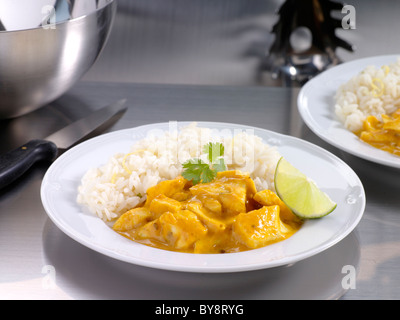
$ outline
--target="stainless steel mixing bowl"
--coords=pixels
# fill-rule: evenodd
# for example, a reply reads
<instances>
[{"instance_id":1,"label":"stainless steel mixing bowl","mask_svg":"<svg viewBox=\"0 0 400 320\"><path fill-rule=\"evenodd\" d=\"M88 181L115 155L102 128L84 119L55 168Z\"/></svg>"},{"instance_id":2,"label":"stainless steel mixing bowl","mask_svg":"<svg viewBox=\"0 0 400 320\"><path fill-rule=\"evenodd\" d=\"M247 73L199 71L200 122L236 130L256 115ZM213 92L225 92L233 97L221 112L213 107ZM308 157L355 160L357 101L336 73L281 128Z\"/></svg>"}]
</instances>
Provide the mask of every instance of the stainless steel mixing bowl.
<instances>
[{"instance_id":1,"label":"stainless steel mixing bowl","mask_svg":"<svg viewBox=\"0 0 400 320\"><path fill-rule=\"evenodd\" d=\"M25 30L0 31L0 119L13 118L35 110L58 98L74 85L92 66L101 52L108 38L113 22L116 10L116 0L95 1L97 8L93 11L78 17L72 16L73 7L69 8L70 16L61 21L49 19L41 26ZM64 0L71 5L89 1L87 0Z\"/></svg>"}]
</instances>

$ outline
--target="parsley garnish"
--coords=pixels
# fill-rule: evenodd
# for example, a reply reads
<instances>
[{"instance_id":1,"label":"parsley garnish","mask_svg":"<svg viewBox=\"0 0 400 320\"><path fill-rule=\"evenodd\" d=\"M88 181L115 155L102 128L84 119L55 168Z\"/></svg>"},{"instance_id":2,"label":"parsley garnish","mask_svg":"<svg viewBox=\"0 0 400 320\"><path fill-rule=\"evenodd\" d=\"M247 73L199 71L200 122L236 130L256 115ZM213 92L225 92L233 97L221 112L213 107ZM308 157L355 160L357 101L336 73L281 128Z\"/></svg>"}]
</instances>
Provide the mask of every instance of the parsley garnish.
<instances>
[{"instance_id":1,"label":"parsley garnish","mask_svg":"<svg viewBox=\"0 0 400 320\"><path fill-rule=\"evenodd\" d=\"M193 185L200 183L204 183L211 182L216 176L218 172L227 170L223 157L224 153L224 147L222 143L211 143L211 142L203 147L203 151L207 156L208 163L202 160L197 158L186 161L183 165L183 171L182 176L187 180L192 181Z\"/></svg>"}]
</instances>

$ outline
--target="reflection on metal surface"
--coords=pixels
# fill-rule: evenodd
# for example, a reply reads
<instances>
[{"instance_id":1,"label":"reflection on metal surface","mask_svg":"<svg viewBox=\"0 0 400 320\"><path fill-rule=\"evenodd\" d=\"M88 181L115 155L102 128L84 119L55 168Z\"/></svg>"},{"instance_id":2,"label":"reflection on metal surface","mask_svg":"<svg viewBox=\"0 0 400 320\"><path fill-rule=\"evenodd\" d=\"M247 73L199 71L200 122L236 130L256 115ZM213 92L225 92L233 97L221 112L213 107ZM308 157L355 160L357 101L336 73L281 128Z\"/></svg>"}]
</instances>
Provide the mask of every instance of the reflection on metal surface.
<instances>
[{"instance_id":1,"label":"reflection on metal surface","mask_svg":"<svg viewBox=\"0 0 400 320\"><path fill-rule=\"evenodd\" d=\"M5 283L0 283L0 299L5 300L72 300L72 298L56 286L52 288L47 288L44 284L44 279L40 277L35 279Z\"/></svg>"},{"instance_id":2,"label":"reflection on metal surface","mask_svg":"<svg viewBox=\"0 0 400 320\"><path fill-rule=\"evenodd\" d=\"M363 263L358 273L357 282L358 287L368 287L368 283L375 281L379 281L383 285L390 286L393 281L393 275L383 271L385 265L391 266L397 268L400 261L400 241L394 241L392 242L388 242L376 244L365 245L361 250L361 254L363 258ZM392 296L386 297L378 297L383 299L392 298L398 299L398 296ZM377 221L379 225L383 221Z\"/></svg>"},{"instance_id":3,"label":"reflection on metal surface","mask_svg":"<svg viewBox=\"0 0 400 320\"><path fill-rule=\"evenodd\" d=\"M106 129L110 124L114 124L125 112L128 109L125 107L126 99L124 99L91 113L86 117L80 119L66 127L52 134L45 139L55 143L59 149L66 149L77 143L83 139L85 139L90 136L96 135Z\"/></svg>"},{"instance_id":4,"label":"reflection on metal surface","mask_svg":"<svg viewBox=\"0 0 400 320\"><path fill-rule=\"evenodd\" d=\"M288 115L289 121L289 134L296 137L301 138L302 136L302 131L305 125L301 118L297 105L297 100L300 90L300 88L293 86L290 90L290 114Z\"/></svg>"},{"instance_id":5,"label":"reflection on metal surface","mask_svg":"<svg viewBox=\"0 0 400 320\"><path fill-rule=\"evenodd\" d=\"M79 98L67 94L61 98L41 108L22 116L16 118L5 120L0 120L0 137L2 137L0 144L0 154L10 151L24 144L34 138L41 139L57 131L88 113L92 110Z\"/></svg>"},{"instance_id":6,"label":"reflection on metal surface","mask_svg":"<svg viewBox=\"0 0 400 320\"><path fill-rule=\"evenodd\" d=\"M0 121L0 135L2 138L0 142L0 154L7 152L18 147L19 146L24 144L34 137L37 138L41 138L46 136L57 130L69 123L73 119L70 119L57 109L54 104L50 104L27 115L12 119Z\"/></svg>"},{"instance_id":7,"label":"reflection on metal surface","mask_svg":"<svg viewBox=\"0 0 400 320\"><path fill-rule=\"evenodd\" d=\"M342 287L343 273L343 266L352 265L357 271L360 260L360 247L357 233L354 231L339 243L320 254L299 262L293 265L249 272L209 274L167 271L133 265L104 256L75 242L59 230L49 219L43 229L44 264L54 265L57 272L57 285L65 294L75 299L95 299L99 297L107 299L233 299L241 300L254 299L338 299L346 293L347 289ZM75 283L85 283L85 292L69 285L71 281ZM88 273L97 280L91 282L85 281Z\"/></svg>"}]
</instances>

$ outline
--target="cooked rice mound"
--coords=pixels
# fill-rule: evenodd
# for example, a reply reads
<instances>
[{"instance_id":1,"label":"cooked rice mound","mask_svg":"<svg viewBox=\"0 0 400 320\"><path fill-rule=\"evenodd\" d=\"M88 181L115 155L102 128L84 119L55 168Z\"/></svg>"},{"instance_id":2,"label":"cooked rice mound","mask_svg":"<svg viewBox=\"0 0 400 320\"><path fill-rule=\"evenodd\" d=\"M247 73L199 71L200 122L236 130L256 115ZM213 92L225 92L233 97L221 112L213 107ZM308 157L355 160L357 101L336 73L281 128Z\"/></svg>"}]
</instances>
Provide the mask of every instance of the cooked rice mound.
<instances>
[{"instance_id":1,"label":"cooked rice mound","mask_svg":"<svg viewBox=\"0 0 400 320\"><path fill-rule=\"evenodd\" d=\"M239 170L249 173L255 183L258 190L267 189L274 190L273 180L276 166L280 156L276 149L264 143L261 138L245 131L217 134L211 129L197 127L196 122L177 131L166 131L159 135L149 135L134 144L128 153L120 153L112 156L104 166L89 169L82 179L78 191L77 201L88 208L91 212L105 221L113 220L146 200L146 190L164 180L174 179L182 173L182 163L193 158L205 158L201 148L209 142L222 142L225 148L224 158L229 170Z\"/></svg>"},{"instance_id":2,"label":"cooked rice mound","mask_svg":"<svg viewBox=\"0 0 400 320\"><path fill-rule=\"evenodd\" d=\"M335 113L347 129L353 132L359 132L363 127L363 123L367 116L372 115L380 119L382 114L391 114L400 107L400 57L396 62L379 67L375 66L368 66L361 72L339 87L336 96Z\"/></svg>"}]
</instances>

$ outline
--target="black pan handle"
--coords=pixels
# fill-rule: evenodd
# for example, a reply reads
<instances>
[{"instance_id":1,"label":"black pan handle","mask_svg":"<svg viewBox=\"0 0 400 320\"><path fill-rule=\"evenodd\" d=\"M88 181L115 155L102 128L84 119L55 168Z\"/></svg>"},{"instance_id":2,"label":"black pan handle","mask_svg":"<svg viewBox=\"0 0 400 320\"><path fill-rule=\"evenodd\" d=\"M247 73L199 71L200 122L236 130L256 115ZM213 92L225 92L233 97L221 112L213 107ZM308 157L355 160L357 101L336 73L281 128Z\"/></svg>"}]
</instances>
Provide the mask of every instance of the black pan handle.
<instances>
[{"instance_id":1,"label":"black pan handle","mask_svg":"<svg viewBox=\"0 0 400 320\"><path fill-rule=\"evenodd\" d=\"M0 189L1 189L10 184L20 177L37 162L43 160L47 160L51 161L55 159L58 153L57 146L52 142L44 140L31 140L31 141L16 149L0 156Z\"/></svg>"}]
</instances>

